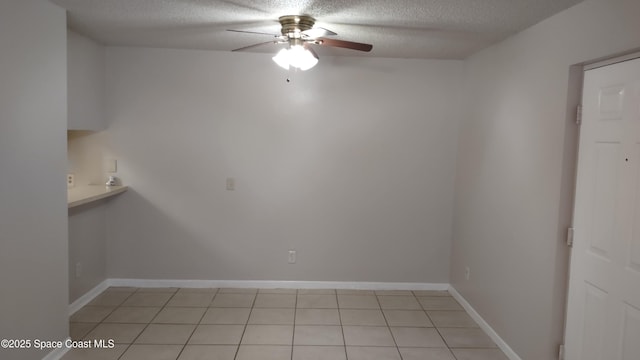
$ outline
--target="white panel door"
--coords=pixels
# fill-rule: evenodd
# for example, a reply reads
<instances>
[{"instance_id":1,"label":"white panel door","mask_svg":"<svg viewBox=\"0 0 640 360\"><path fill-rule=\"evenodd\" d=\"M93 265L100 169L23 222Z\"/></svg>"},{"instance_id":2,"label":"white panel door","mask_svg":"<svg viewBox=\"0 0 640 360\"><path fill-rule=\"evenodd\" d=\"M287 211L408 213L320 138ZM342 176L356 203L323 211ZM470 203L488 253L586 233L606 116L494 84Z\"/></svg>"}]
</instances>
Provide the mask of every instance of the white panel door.
<instances>
[{"instance_id":1,"label":"white panel door","mask_svg":"<svg viewBox=\"0 0 640 360\"><path fill-rule=\"evenodd\" d=\"M640 165L640 71L640 58L584 72L583 121L581 127L576 194L574 213L574 244L571 256L569 292L565 341L565 358L569 360L640 360Z\"/></svg>"}]
</instances>

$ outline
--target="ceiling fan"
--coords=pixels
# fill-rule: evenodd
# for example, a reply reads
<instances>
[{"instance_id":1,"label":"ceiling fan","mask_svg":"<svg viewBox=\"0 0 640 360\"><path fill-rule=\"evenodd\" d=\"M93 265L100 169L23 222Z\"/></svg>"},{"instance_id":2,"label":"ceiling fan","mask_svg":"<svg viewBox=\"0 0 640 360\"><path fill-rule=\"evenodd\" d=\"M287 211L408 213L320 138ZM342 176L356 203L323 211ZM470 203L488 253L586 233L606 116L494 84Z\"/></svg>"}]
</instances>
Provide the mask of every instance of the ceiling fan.
<instances>
[{"instance_id":1,"label":"ceiling fan","mask_svg":"<svg viewBox=\"0 0 640 360\"><path fill-rule=\"evenodd\" d=\"M268 35L273 36L274 40L264 42L243 47L231 51L240 51L268 44L285 44L289 46L279 51L277 55L272 58L278 65L286 69L291 67L302 70L308 70L317 64L318 60L318 56L310 45L316 45L337 47L367 52L371 51L373 46L369 44L327 38L324 36L333 36L338 35L334 32L320 27L313 27L315 23L315 19L308 15L288 15L279 17L279 21L281 25L281 35L250 31L236 30L227 30L234 32Z\"/></svg>"}]
</instances>

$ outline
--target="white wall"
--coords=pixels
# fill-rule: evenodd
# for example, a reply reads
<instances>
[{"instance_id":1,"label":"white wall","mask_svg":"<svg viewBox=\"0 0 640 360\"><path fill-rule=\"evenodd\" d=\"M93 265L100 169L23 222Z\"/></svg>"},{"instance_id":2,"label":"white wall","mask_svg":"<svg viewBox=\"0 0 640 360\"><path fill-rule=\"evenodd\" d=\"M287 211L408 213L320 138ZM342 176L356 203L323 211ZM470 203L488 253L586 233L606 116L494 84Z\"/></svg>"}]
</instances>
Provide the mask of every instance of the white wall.
<instances>
[{"instance_id":1,"label":"white wall","mask_svg":"<svg viewBox=\"0 0 640 360\"><path fill-rule=\"evenodd\" d=\"M177 279L374 281L448 283L457 122L455 114L462 67L460 62L353 58L322 58L317 68L294 76L292 83L285 83L286 74L265 54L122 48L107 48L107 104L108 132L122 180L133 189L109 202L108 277ZM298 251L298 264L287 265L287 250L293 248ZM225 191L225 178L236 178L236 191Z\"/></svg>"},{"instance_id":2,"label":"white wall","mask_svg":"<svg viewBox=\"0 0 640 360\"><path fill-rule=\"evenodd\" d=\"M586 1L471 57L466 62L467 71L466 86L467 90L466 113L461 124L459 143L451 275L453 285L524 360L545 360L557 358L557 346L562 342L568 251L563 243L565 231L570 223L577 131L572 121L572 105L577 102L578 82L575 77L570 77L570 65L640 47L640 2L633 0L608 0L604 1ZM471 270L470 281L464 279L464 269L468 266Z\"/></svg>"},{"instance_id":3,"label":"white wall","mask_svg":"<svg viewBox=\"0 0 640 360\"><path fill-rule=\"evenodd\" d=\"M65 11L44 0L10 0L0 2L0 170L0 262L0 338L62 340L68 336L67 253L67 218L65 181L66 159L66 24ZM0 350L0 359L41 359L47 352L34 350Z\"/></svg>"}]
</instances>

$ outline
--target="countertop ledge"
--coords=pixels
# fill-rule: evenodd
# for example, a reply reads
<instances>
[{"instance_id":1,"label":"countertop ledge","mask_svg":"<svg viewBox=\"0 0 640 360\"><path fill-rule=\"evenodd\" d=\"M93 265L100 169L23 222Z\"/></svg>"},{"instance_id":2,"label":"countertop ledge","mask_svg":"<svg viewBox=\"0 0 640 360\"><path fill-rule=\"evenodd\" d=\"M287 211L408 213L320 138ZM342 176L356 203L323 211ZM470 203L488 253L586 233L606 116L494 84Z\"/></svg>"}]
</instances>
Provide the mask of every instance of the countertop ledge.
<instances>
[{"instance_id":1,"label":"countertop ledge","mask_svg":"<svg viewBox=\"0 0 640 360\"><path fill-rule=\"evenodd\" d=\"M67 197L68 201L68 209L114 196L127 191L128 186L116 186L94 185L89 185L87 186L81 186L68 189L68 193Z\"/></svg>"}]
</instances>

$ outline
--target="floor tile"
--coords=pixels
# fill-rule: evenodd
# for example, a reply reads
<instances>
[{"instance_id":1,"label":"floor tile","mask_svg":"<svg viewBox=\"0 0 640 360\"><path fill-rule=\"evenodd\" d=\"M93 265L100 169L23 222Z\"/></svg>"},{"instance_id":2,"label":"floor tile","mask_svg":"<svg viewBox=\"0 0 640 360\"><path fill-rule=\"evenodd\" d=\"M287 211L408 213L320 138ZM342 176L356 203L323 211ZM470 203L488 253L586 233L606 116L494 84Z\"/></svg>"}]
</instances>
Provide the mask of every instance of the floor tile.
<instances>
[{"instance_id":1,"label":"floor tile","mask_svg":"<svg viewBox=\"0 0 640 360\"><path fill-rule=\"evenodd\" d=\"M341 309L379 309L380 307L376 296L370 295L338 295L338 304Z\"/></svg>"},{"instance_id":2,"label":"floor tile","mask_svg":"<svg viewBox=\"0 0 640 360\"><path fill-rule=\"evenodd\" d=\"M137 344L185 344L193 332L196 327L195 325L185 325L163 324L149 324L134 342Z\"/></svg>"},{"instance_id":3,"label":"floor tile","mask_svg":"<svg viewBox=\"0 0 640 360\"><path fill-rule=\"evenodd\" d=\"M346 360L345 346L293 346L293 353L292 360Z\"/></svg>"},{"instance_id":4,"label":"floor tile","mask_svg":"<svg viewBox=\"0 0 640 360\"><path fill-rule=\"evenodd\" d=\"M447 344L450 348L487 348L496 347L492 340L479 328L438 328Z\"/></svg>"},{"instance_id":5,"label":"floor tile","mask_svg":"<svg viewBox=\"0 0 640 360\"><path fill-rule=\"evenodd\" d=\"M452 297L419 297L418 299L424 310L464 310L456 300Z\"/></svg>"},{"instance_id":6,"label":"floor tile","mask_svg":"<svg viewBox=\"0 0 640 360\"><path fill-rule=\"evenodd\" d=\"M119 360L151 360L149 359L158 360L176 360L182 348L182 345L142 345L134 344L129 347Z\"/></svg>"},{"instance_id":7,"label":"floor tile","mask_svg":"<svg viewBox=\"0 0 640 360\"><path fill-rule=\"evenodd\" d=\"M297 308L336 308L338 307L335 295L315 294L299 294L297 297Z\"/></svg>"},{"instance_id":8,"label":"floor tile","mask_svg":"<svg viewBox=\"0 0 640 360\"><path fill-rule=\"evenodd\" d=\"M408 348L400 347L399 350L403 360L456 360L449 349L445 348Z\"/></svg>"},{"instance_id":9,"label":"floor tile","mask_svg":"<svg viewBox=\"0 0 640 360\"><path fill-rule=\"evenodd\" d=\"M408 290L376 290L375 293L377 295L385 295L400 296L398 295L405 296L413 296L413 295L412 291Z\"/></svg>"},{"instance_id":10,"label":"floor tile","mask_svg":"<svg viewBox=\"0 0 640 360\"><path fill-rule=\"evenodd\" d=\"M207 308L183 307L165 307L159 312L153 320L152 323L179 324L198 324L203 316Z\"/></svg>"},{"instance_id":11,"label":"floor tile","mask_svg":"<svg viewBox=\"0 0 640 360\"><path fill-rule=\"evenodd\" d=\"M293 326L287 325L247 325L242 340L241 344L264 345L291 345L293 336Z\"/></svg>"},{"instance_id":12,"label":"floor tile","mask_svg":"<svg viewBox=\"0 0 640 360\"><path fill-rule=\"evenodd\" d=\"M342 325L349 325L372 326L387 326L385 319L381 310L365 309L340 309L340 312Z\"/></svg>"},{"instance_id":13,"label":"floor tile","mask_svg":"<svg viewBox=\"0 0 640 360\"><path fill-rule=\"evenodd\" d=\"M100 324L88 334L86 335L85 339L93 340L96 339L105 339L103 340L113 339L118 344L131 344L143 330L147 324L115 324L103 323Z\"/></svg>"},{"instance_id":14,"label":"floor tile","mask_svg":"<svg viewBox=\"0 0 640 360\"><path fill-rule=\"evenodd\" d=\"M161 309L160 307L119 307L110 314L103 322L118 323L149 323Z\"/></svg>"},{"instance_id":15,"label":"floor tile","mask_svg":"<svg viewBox=\"0 0 640 360\"><path fill-rule=\"evenodd\" d=\"M448 291L444 290L414 290L413 292L415 296L420 297L450 297L451 295Z\"/></svg>"},{"instance_id":16,"label":"floor tile","mask_svg":"<svg viewBox=\"0 0 640 360\"><path fill-rule=\"evenodd\" d=\"M234 360L237 349L237 345L186 345L179 357L178 360Z\"/></svg>"},{"instance_id":17,"label":"floor tile","mask_svg":"<svg viewBox=\"0 0 640 360\"><path fill-rule=\"evenodd\" d=\"M79 349L72 349L67 352L60 360L117 360L121 355L127 349L128 345L116 345L112 348L101 348Z\"/></svg>"},{"instance_id":18,"label":"floor tile","mask_svg":"<svg viewBox=\"0 0 640 360\"><path fill-rule=\"evenodd\" d=\"M236 359L237 360L291 360L292 348L291 346L265 345L240 345Z\"/></svg>"},{"instance_id":19,"label":"floor tile","mask_svg":"<svg viewBox=\"0 0 640 360\"><path fill-rule=\"evenodd\" d=\"M344 337L346 345L355 346L396 346L388 327L358 326L343 326Z\"/></svg>"},{"instance_id":20,"label":"floor tile","mask_svg":"<svg viewBox=\"0 0 640 360\"><path fill-rule=\"evenodd\" d=\"M349 360L401 360L401 358L396 347L369 347L351 346L347 346L346 349L347 355Z\"/></svg>"},{"instance_id":21,"label":"floor tile","mask_svg":"<svg viewBox=\"0 0 640 360\"><path fill-rule=\"evenodd\" d=\"M420 305L414 296L378 296L379 303L382 309L408 310L422 310Z\"/></svg>"},{"instance_id":22,"label":"floor tile","mask_svg":"<svg viewBox=\"0 0 640 360\"><path fill-rule=\"evenodd\" d=\"M222 345L236 345L240 343L244 329L244 325L198 325L196 329L189 340L188 344L199 344Z\"/></svg>"},{"instance_id":23,"label":"floor tile","mask_svg":"<svg viewBox=\"0 0 640 360\"><path fill-rule=\"evenodd\" d=\"M123 302L122 306L164 306L169 300L173 295L172 293L152 292L136 292L129 297Z\"/></svg>"},{"instance_id":24,"label":"floor tile","mask_svg":"<svg viewBox=\"0 0 640 360\"><path fill-rule=\"evenodd\" d=\"M275 289L260 289L258 290L258 294L289 294L296 295L297 293L297 289L279 288Z\"/></svg>"},{"instance_id":25,"label":"floor tile","mask_svg":"<svg viewBox=\"0 0 640 360\"><path fill-rule=\"evenodd\" d=\"M340 326L299 325L301 326L296 325L294 333L294 345L344 345L342 330Z\"/></svg>"},{"instance_id":26,"label":"floor tile","mask_svg":"<svg viewBox=\"0 0 640 360\"><path fill-rule=\"evenodd\" d=\"M436 327L478 327L478 324L464 311L429 311L427 312Z\"/></svg>"},{"instance_id":27,"label":"floor tile","mask_svg":"<svg viewBox=\"0 0 640 360\"><path fill-rule=\"evenodd\" d=\"M178 292L170 299L166 306L173 307L208 307L211 303L213 299L214 295L213 293L193 292Z\"/></svg>"},{"instance_id":28,"label":"floor tile","mask_svg":"<svg viewBox=\"0 0 640 360\"><path fill-rule=\"evenodd\" d=\"M298 295L335 295L337 290L333 289L298 289Z\"/></svg>"},{"instance_id":29,"label":"floor tile","mask_svg":"<svg viewBox=\"0 0 640 360\"><path fill-rule=\"evenodd\" d=\"M446 347L446 345L439 333L435 328L400 327L391 327L391 331L398 347Z\"/></svg>"},{"instance_id":30,"label":"floor tile","mask_svg":"<svg viewBox=\"0 0 640 360\"><path fill-rule=\"evenodd\" d=\"M340 318L339 313L337 309L297 309L295 313L295 321L296 325L340 325Z\"/></svg>"},{"instance_id":31,"label":"floor tile","mask_svg":"<svg viewBox=\"0 0 640 360\"><path fill-rule=\"evenodd\" d=\"M220 288L218 291L219 294L253 294L255 295L257 293L258 289L254 288Z\"/></svg>"},{"instance_id":32,"label":"floor tile","mask_svg":"<svg viewBox=\"0 0 640 360\"><path fill-rule=\"evenodd\" d=\"M420 310L384 310L384 315L389 326L416 327L433 327L432 323L429 319L424 311Z\"/></svg>"},{"instance_id":33,"label":"floor tile","mask_svg":"<svg viewBox=\"0 0 640 360\"><path fill-rule=\"evenodd\" d=\"M95 306L85 306L70 316L70 321L72 322L93 323L97 323L101 321L114 311L115 307Z\"/></svg>"},{"instance_id":34,"label":"floor tile","mask_svg":"<svg viewBox=\"0 0 640 360\"><path fill-rule=\"evenodd\" d=\"M102 293L92 300L88 305L101 306L118 306L122 304L125 300L133 294L133 292L121 291L111 291L107 290Z\"/></svg>"},{"instance_id":35,"label":"floor tile","mask_svg":"<svg viewBox=\"0 0 640 360\"><path fill-rule=\"evenodd\" d=\"M97 323L69 323L69 335L72 340L80 340L99 324Z\"/></svg>"},{"instance_id":36,"label":"floor tile","mask_svg":"<svg viewBox=\"0 0 640 360\"><path fill-rule=\"evenodd\" d=\"M432 291L325 289L150 288L109 288L72 316L69 326L71 337L75 339L114 339L117 345L115 349L74 349L65 354L64 360L90 359L95 360L169 359L192 360L367 360L501 360L508 359L447 291Z\"/></svg>"},{"instance_id":37,"label":"floor tile","mask_svg":"<svg viewBox=\"0 0 640 360\"><path fill-rule=\"evenodd\" d=\"M499 349L452 349L453 352L457 360L508 360L507 356Z\"/></svg>"},{"instance_id":38,"label":"floor tile","mask_svg":"<svg viewBox=\"0 0 640 360\"><path fill-rule=\"evenodd\" d=\"M213 307L252 307L256 294L240 293L218 293L214 298L210 306Z\"/></svg>"},{"instance_id":39,"label":"floor tile","mask_svg":"<svg viewBox=\"0 0 640 360\"><path fill-rule=\"evenodd\" d=\"M296 295L290 294L265 294L259 293L255 300L254 307L261 308L295 308L296 304Z\"/></svg>"},{"instance_id":40,"label":"floor tile","mask_svg":"<svg viewBox=\"0 0 640 360\"><path fill-rule=\"evenodd\" d=\"M206 312L201 320L200 324L246 324L250 314L251 310L250 308L209 308Z\"/></svg>"},{"instance_id":41,"label":"floor tile","mask_svg":"<svg viewBox=\"0 0 640 360\"><path fill-rule=\"evenodd\" d=\"M251 324L276 325L294 325L294 319L295 309L271 308L253 308L250 315L248 323Z\"/></svg>"}]
</instances>

